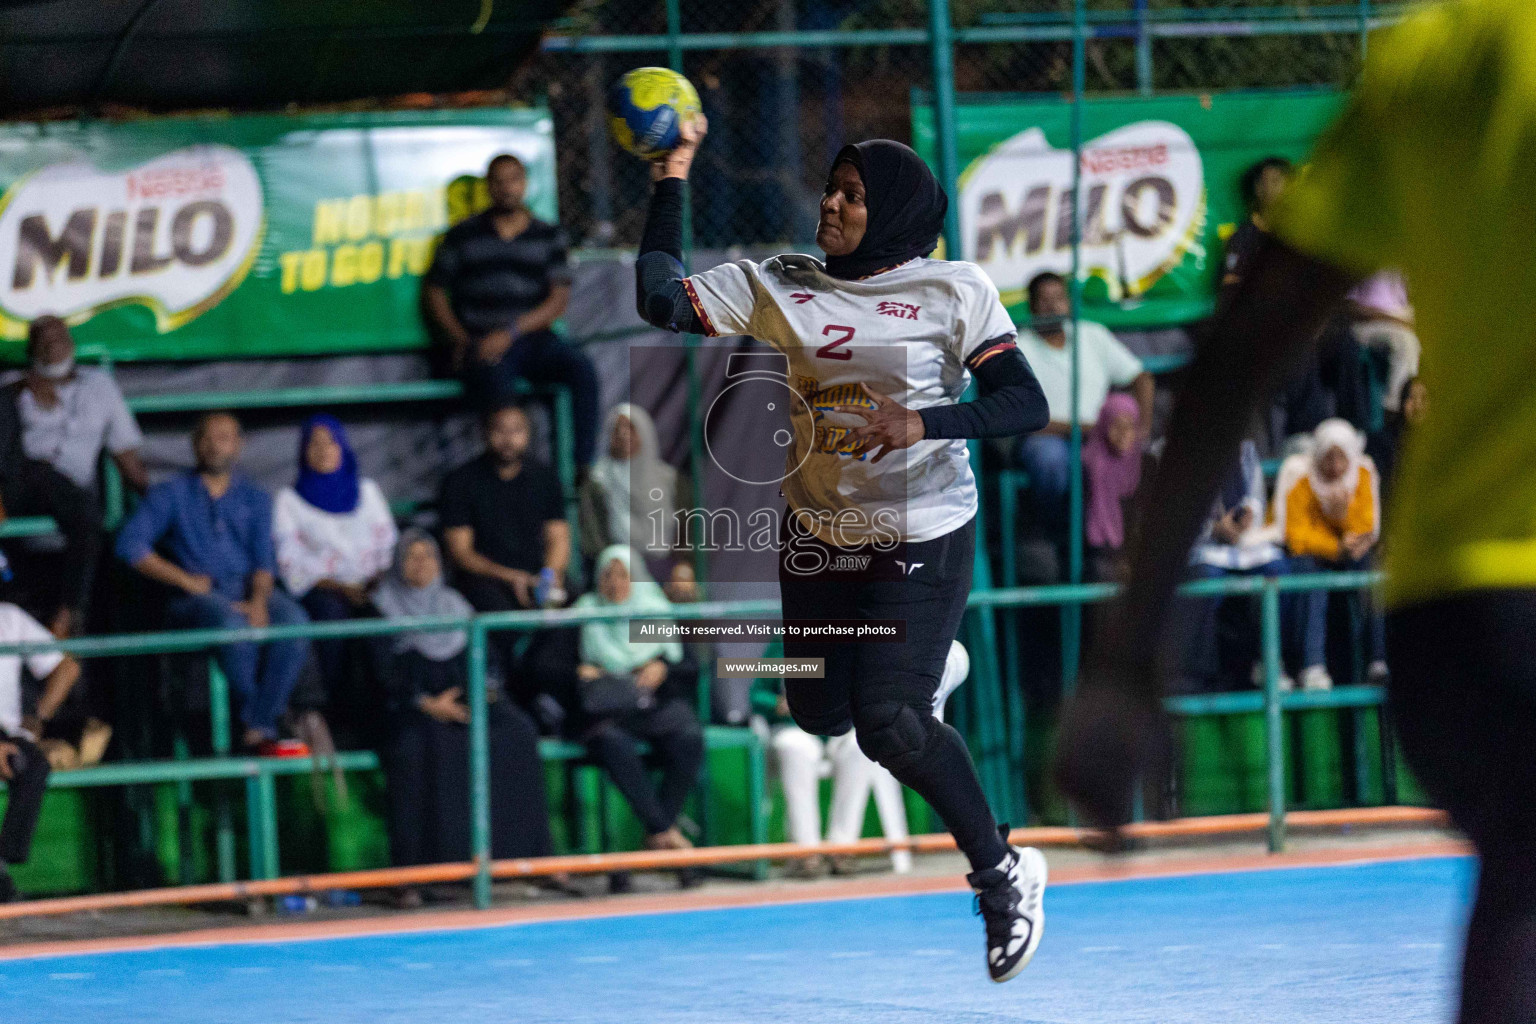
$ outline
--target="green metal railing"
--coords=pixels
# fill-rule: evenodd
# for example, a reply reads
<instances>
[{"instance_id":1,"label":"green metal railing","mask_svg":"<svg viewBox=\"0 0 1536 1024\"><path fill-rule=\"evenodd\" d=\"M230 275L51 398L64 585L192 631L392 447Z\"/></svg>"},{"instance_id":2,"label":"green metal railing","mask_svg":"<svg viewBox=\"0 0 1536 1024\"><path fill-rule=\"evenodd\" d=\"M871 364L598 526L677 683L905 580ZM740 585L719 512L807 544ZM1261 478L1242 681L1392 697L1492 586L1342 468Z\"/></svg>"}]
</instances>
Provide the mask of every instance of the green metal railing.
<instances>
[{"instance_id":1,"label":"green metal railing","mask_svg":"<svg viewBox=\"0 0 1536 1024\"><path fill-rule=\"evenodd\" d=\"M470 709L471 847L477 870L474 886L477 907L489 907L491 879L489 761L486 705L488 633L501 630L524 631L626 619L624 610L596 608L486 613L470 616L436 616L391 620L370 619L255 628L201 629L0 644L0 656L60 651L82 658L207 651L228 643L380 637L409 632L463 630L468 633L468 704ZM1265 715L1270 849L1282 849L1285 835L1284 749L1281 741L1284 710L1328 706L1369 707L1383 703L1378 688L1352 686L1334 694L1281 693L1279 596L1285 591L1356 590L1379 584L1378 572L1343 572L1275 577L1236 577L1197 581L1180 588L1186 596L1259 595L1262 603L1263 692L1170 698L1169 710L1180 715L1227 714L1262 710ZM215 679L211 712L216 759L188 765L106 765L84 770L85 776L62 771L53 778L55 786L122 785L214 778L246 778L254 871L276 868L276 830L271 771L262 759L229 757L229 715L227 689ZM1044 586L974 591L968 605L973 612L1033 606L1078 606L1105 601L1117 594L1117 586L1101 584ZM668 615L675 620L732 617L777 617L782 609L775 599L678 605ZM232 830L220 829L219 861L232 878L234 855ZM355 752L344 756L343 767L369 767L368 754ZM1022 731L1023 720L1010 716L1009 728ZM229 815L227 803L220 803L221 817Z\"/></svg>"}]
</instances>

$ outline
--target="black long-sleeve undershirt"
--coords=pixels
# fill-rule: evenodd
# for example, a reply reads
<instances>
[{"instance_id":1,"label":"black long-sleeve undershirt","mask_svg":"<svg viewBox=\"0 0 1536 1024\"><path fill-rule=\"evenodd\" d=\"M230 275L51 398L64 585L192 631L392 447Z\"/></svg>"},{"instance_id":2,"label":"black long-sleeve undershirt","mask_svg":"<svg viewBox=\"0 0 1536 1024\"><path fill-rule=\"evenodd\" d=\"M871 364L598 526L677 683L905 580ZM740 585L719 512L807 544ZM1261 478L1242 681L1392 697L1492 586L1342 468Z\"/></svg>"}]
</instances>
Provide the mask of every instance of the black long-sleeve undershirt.
<instances>
[{"instance_id":1,"label":"black long-sleeve undershirt","mask_svg":"<svg viewBox=\"0 0 1536 1024\"><path fill-rule=\"evenodd\" d=\"M1041 430L1049 421L1049 410L1042 390L1023 355L1011 346L1011 335L989 340L973 356L969 368L977 381L981 396L976 401L920 409L926 439L962 439L1010 436ZM678 333L703 333L703 327L682 284L686 273L681 261L684 182L676 178L665 178L655 183L636 263L637 310L642 319L656 327ZM1001 351L992 351L999 345L1009 346Z\"/></svg>"},{"instance_id":2,"label":"black long-sleeve undershirt","mask_svg":"<svg viewBox=\"0 0 1536 1024\"><path fill-rule=\"evenodd\" d=\"M637 310L642 319L656 327L678 333L704 333L704 329L689 299L683 282L686 272L682 262L682 233L684 181L677 178L664 178L655 183L636 264Z\"/></svg>"},{"instance_id":3,"label":"black long-sleeve undershirt","mask_svg":"<svg viewBox=\"0 0 1536 1024\"><path fill-rule=\"evenodd\" d=\"M930 407L918 411L924 423L924 437L932 439L958 438L963 439L1013 436L1040 430L1049 423L1049 409L1042 388L1022 354L1012 346L1012 336L1005 336L984 344L972 361L977 364L968 367L977 382L980 395L975 401ZM1000 344L1009 346L987 358L980 358Z\"/></svg>"}]
</instances>

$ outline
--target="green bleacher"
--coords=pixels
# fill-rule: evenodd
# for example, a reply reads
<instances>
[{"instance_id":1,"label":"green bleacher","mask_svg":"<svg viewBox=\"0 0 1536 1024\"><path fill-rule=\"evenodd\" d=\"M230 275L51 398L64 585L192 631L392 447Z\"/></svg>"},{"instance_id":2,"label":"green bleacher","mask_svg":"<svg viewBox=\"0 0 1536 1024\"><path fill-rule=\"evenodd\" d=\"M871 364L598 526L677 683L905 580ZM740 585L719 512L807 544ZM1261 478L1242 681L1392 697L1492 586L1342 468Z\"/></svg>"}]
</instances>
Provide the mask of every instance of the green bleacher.
<instances>
[{"instance_id":1,"label":"green bleacher","mask_svg":"<svg viewBox=\"0 0 1536 1024\"><path fill-rule=\"evenodd\" d=\"M332 767L309 758L273 759L231 755L228 748L228 690L215 664L210 673L214 755L173 760L108 763L53 775L38 848L56 852L16 872L24 886L37 893L97 888L101 865L63 852L95 849L102 841L93 807L122 787L144 787L157 795L140 808L141 832L148 834L169 882L276 877L279 873L383 867L387 853L379 808L358 797L343 806L328 780L326 814L313 810L312 772L327 780ZM1393 800L1412 780L1399 779L1389 732L1374 720L1384 701L1379 687L1343 686L1331 692L1279 694L1270 690L1169 698L1168 711L1181 721L1186 753L1180 785L1188 813L1215 814L1269 808L1276 813L1270 844L1282 844L1284 809ZM1011 537L1015 496L1028 482L1022 471L1004 470L993 482L1000 496L1004 542L998 587L977 586L964 635L973 652L973 683L961 690L959 724L970 718L973 745L980 739L979 767L996 801L999 789L1013 793L1015 815L1032 813L1021 780L1000 778L996 747L1002 745L1016 758L1041 746L1042 734L1025 735L1016 698L1018 653L1007 628L999 651L991 611L1055 604L1067 609L1108 598L1114 588L1096 584L1016 588ZM758 737L748 729L708 726L709 770L694 803L708 843L763 842L776 835L779 816L765 781L765 755ZM547 739L541 743L560 848L570 852L592 852L639 843L639 827L577 744ZM214 409L249 410L451 402L463 396L457 381L423 381L135 396L129 407L144 416L185 414ZM1269 595L1301 585L1353 590L1373 582L1366 574L1332 574L1326 579L1204 581L1194 592ZM171 633L85 639L61 645L83 656L211 648L210 641L175 642ZM571 520L575 522L568 394L555 394L557 449ZM372 751L345 751L334 766L354 780L353 793L378 793L380 769ZM0 538L36 536L54 531L46 516L0 522ZM776 608L714 605L718 614L772 614ZM288 628L306 635L339 635L332 625ZM307 823L285 854L282 841L301 821ZM708 715L707 672L700 693L700 712ZM122 494L108 463L108 496ZM1177 368L1179 357L1159 361L1158 373ZM926 809L913 805L918 821L926 820ZM977 583L993 579L988 568Z\"/></svg>"}]
</instances>

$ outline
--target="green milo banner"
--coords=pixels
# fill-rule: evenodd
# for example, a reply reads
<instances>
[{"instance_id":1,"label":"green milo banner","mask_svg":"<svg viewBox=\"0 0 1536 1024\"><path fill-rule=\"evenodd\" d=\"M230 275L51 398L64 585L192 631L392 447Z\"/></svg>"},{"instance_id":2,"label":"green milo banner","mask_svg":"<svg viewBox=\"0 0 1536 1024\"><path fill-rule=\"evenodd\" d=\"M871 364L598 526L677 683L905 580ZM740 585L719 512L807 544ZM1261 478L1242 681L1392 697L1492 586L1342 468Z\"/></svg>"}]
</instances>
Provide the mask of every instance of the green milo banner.
<instances>
[{"instance_id":1,"label":"green milo banner","mask_svg":"<svg viewBox=\"0 0 1536 1024\"><path fill-rule=\"evenodd\" d=\"M1114 326L1155 327L1189 322L1209 313L1218 282L1224 241L1246 215L1238 186L1242 171L1265 156L1278 155L1301 161L1343 102L1342 93L1311 91L1096 99L1084 103L1080 188L1083 245L1080 272L1084 285L1084 316ZM964 258L984 267L1017 317L1024 317L1024 284L1040 271L1071 272L1071 104L1062 100L1015 96L962 98L957 108L957 142L960 160L959 207ZM931 164L936 150L931 106L914 105L914 146Z\"/></svg>"},{"instance_id":2,"label":"green milo banner","mask_svg":"<svg viewBox=\"0 0 1536 1024\"><path fill-rule=\"evenodd\" d=\"M529 167L529 204L540 217L554 218L556 195L552 122L546 110L488 108L452 111L189 117L120 122L0 124L0 352L14 355L31 319L48 312L67 318L79 340L124 359L201 359L371 351L416 347L426 343L418 312L419 283L444 228L485 204L484 167L497 153L513 153Z\"/></svg>"}]
</instances>

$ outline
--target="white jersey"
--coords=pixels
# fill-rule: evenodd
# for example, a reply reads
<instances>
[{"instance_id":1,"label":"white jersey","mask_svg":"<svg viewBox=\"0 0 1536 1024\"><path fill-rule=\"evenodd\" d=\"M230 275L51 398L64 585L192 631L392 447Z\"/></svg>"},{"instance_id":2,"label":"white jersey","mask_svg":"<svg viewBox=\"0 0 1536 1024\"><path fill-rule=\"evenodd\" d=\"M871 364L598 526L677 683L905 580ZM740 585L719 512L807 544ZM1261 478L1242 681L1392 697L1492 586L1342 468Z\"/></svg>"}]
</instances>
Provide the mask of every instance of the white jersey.
<instances>
[{"instance_id":1,"label":"white jersey","mask_svg":"<svg viewBox=\"0 0 1536 1024\"><path fill-rule=\"evenodd\" d=\"M859 389L859 384L915 410L958 402L970 382L964 362L987 341L1016 333L992 281L973 263L920 258L861 281L828 276L819 260L792 253L757 264L746 260L722 265L684 281L695 309L711 336L748 335L768 343L788 357L791 387L806 401L792 404L793 439L782 489L791 507L816 517L818 538L848 547L867 541L927 541L957 529L977 514L977 489L964 439L926 439L874 462L847 454L846 433L863 421L829 412L837 404L872 406Z\"/></svg>"}]
</instances>

